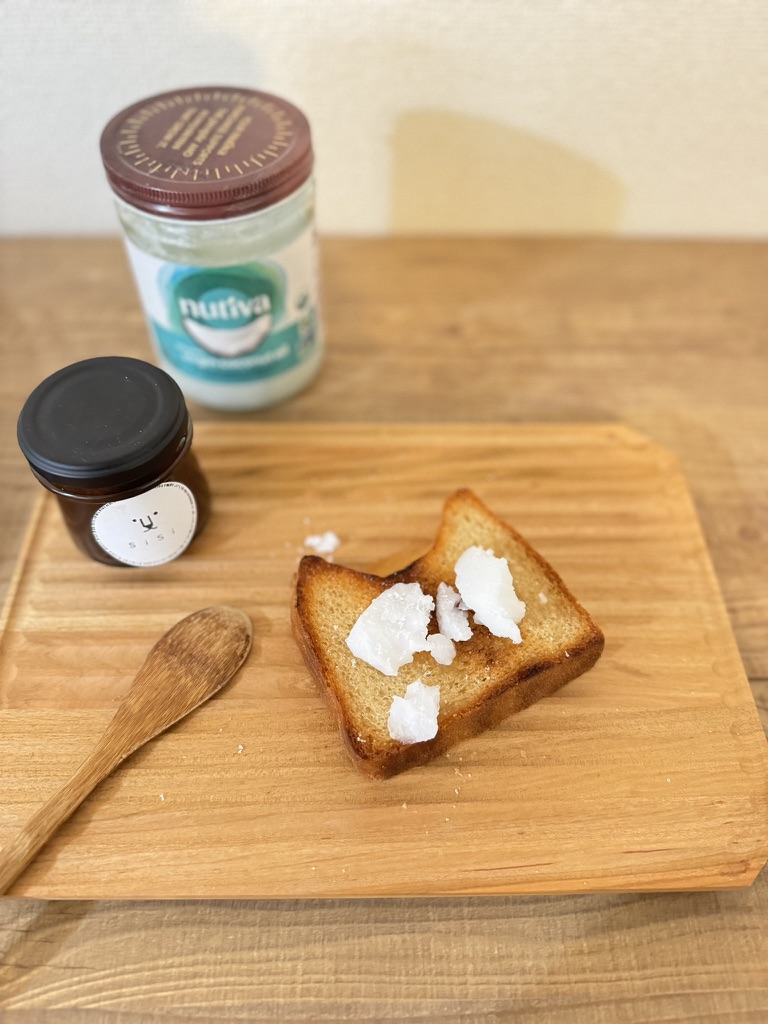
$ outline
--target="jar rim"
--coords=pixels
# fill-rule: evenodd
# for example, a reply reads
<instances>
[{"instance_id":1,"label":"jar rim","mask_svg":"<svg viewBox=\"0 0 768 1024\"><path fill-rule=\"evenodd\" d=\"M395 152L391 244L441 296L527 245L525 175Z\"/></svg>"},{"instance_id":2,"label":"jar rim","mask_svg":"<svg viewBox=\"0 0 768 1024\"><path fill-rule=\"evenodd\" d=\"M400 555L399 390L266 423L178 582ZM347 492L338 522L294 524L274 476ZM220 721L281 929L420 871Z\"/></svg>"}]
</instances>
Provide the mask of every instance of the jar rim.
<instances>
[{"instance_id":1,"label":"jar rim","mask_svg":"<svg viewBox=\"0 0 768 1024\"><path fill-rule=\"evenodd\" d=\"M292 193L286 195L267 207L261 207L257 209L233 212L230 216L216 217L205 217L198 220L193 216L183 218L170 218L167 214L143 208L124 198L117 193L113 193L113 199L118 208L130 213L139 215L142 219L156 222L160 224L166 224L172 219L178 224L193 228L197 225L206 228L216 228L220 226L231 230L237 221L244 220L255 215L263 214L267 210L272 214L280 214L280 207L286 207L297 198L302 189L313 184L313 171Z\"/></svg>"}]
</instances>

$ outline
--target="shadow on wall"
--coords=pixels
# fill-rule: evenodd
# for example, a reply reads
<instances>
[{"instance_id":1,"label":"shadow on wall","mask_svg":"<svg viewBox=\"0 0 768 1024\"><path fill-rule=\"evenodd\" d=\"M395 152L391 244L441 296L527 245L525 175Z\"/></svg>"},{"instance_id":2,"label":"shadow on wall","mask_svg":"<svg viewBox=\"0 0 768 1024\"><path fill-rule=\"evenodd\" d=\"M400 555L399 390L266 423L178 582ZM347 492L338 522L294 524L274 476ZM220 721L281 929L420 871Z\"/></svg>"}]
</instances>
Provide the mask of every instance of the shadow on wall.
<instances>
[{"instance_id":1,"label":"shadow on wall","mask_svg":"<svg viewBox=\"0 0 768 1024\"><path fill-rule=\"evenodd\" d=\"M618 178L598 164L565 147L490 119L437 110L411 111L399 119L391 139L393 162L391 230L396 233L612 234L620 226L627 192Z\"/></svg>"}]
</instances>

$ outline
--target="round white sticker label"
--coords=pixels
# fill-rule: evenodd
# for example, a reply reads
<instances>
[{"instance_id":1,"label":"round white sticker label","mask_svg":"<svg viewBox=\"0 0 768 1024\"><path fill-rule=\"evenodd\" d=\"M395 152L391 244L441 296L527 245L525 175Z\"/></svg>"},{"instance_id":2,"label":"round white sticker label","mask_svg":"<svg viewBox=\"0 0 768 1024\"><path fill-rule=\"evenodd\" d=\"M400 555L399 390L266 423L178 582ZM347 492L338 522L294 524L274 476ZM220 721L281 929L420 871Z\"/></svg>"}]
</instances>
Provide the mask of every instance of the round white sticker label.
<instances>
[{"instance_id":1,"label":"round white sticker label","mask_svg":"<svg viewBox=\"0 0 768 1024\"><path fill-rule=\"evenodd\" d=\"M197 506L193 495L189 488L179 482L166 482L141 495L103 505L93 517L91 527L93 535L100 546L114 558L127 565L139 567L156 566L170 561L177 557L186 549L193 537L197 522Z\"/></svg>"}]
</instances>

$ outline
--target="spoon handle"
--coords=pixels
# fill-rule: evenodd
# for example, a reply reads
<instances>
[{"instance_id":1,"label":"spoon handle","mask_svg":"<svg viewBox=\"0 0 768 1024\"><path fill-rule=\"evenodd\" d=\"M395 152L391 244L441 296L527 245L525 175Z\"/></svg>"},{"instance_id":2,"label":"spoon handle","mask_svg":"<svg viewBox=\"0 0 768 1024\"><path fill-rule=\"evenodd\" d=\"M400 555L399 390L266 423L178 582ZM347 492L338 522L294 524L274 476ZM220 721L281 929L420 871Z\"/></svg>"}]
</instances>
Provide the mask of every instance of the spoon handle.
<instances>
[{"instance_id":1,"label":"spoon handle","mask_svg":"<svg viewBox=\"0 0 768 1024\"><path fill-rule=\"evenodd\" d=\"M57 830L71 815L96 786L108 775L124 757L126 753L109 748L106 734L67 782L40 808L25 823L17 835L4 845L0 853L0 894L5 892Z\"/></svg>"}]
</instances>

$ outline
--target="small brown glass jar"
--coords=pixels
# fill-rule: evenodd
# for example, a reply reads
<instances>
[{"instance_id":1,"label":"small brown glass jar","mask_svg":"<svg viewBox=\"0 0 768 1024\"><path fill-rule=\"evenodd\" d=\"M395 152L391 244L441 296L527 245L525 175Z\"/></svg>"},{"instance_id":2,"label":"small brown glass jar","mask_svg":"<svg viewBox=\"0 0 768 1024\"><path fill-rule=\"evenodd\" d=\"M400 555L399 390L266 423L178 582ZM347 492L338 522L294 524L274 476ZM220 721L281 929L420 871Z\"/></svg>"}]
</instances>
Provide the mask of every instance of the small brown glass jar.
<instances>
[{"instance_id":1,"label":"small brown glass jar","mask_svg":"<svg viewBox=\"0 0 768 1024\"><path fill-rule=\"evenodd\" d=\"M19 416L17 434L20 447L37 479L57 497L66 525L78 549L93 559L111 565L143 567L160 565L179 557L204 527L210 514L210 490L191 448L192 424L182 392L174 380L162 370L146 362L128 357L100 357L71 364L48 377L30 394Z\"/></svg>"}]
</instances>

